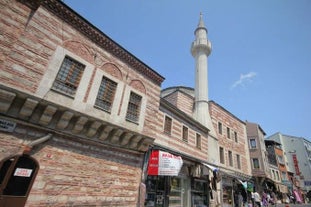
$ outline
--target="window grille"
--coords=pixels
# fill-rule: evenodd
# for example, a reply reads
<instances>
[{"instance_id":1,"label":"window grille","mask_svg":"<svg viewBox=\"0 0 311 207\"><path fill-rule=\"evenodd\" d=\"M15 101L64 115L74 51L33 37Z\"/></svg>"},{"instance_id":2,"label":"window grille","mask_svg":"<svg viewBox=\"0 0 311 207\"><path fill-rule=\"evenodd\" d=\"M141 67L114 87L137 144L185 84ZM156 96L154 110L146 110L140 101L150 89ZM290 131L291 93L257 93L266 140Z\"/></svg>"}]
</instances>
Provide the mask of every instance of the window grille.
<instances>
[{"instance_id":1,"label":"window grille","mask_svg":"<svg viewBox=\"0 0 311 207\"><path fill-rule=\"evenodd\" d=\"M84 70L85 66L77 61L67 56L64 59L60 69L55 80L52 88L56 90L64 93L70 96L74 96L78 87L80 81Z\"/></svg>"},{"instance_id":2,"label":"window grille","mask_svg":"<svg viewBox=\"0 0 311 207\"><path fill-rule=\"evenodd\" d=\"M100 108L107 112L111 112L111 110L113 103L115 95L117 84L117 83L105 77L103 77L101 83L97 96L96 100L95 105Z\"/></svg>"},{"instance_id":3,"label":"window grille","mask_svg":"<svg viewBox=\"0 0 311 207\"><path fill-rule=\"evenodd\" d=\"M126 120L133 122L138 123L140 112L141 105L142 99L143 98L139 95L132 92L131 91L128 106L128 107L126 115Z\"/></svg>"}]
</instances>

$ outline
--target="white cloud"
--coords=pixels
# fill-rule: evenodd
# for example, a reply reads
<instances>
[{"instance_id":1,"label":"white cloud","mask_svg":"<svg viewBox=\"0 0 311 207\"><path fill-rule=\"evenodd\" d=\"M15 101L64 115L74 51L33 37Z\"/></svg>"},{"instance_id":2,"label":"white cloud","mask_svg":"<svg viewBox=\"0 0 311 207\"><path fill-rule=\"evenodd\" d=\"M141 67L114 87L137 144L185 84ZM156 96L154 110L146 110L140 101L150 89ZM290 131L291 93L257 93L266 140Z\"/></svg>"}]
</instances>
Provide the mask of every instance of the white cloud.
<instances>
[{"instance_id":1,"label":"white cloud","mask_svg":"<svg viewBox=\"0 0 311 207\"><path fill-rule=\"evenodd\" d=\"M241 74L239 80L236 81L232 84L231 89L233 89L239 86L244 86L246 82L251 82L253 79L257 74L254 72L250 72L246 74Z\"/></svg>"}]
</instances>

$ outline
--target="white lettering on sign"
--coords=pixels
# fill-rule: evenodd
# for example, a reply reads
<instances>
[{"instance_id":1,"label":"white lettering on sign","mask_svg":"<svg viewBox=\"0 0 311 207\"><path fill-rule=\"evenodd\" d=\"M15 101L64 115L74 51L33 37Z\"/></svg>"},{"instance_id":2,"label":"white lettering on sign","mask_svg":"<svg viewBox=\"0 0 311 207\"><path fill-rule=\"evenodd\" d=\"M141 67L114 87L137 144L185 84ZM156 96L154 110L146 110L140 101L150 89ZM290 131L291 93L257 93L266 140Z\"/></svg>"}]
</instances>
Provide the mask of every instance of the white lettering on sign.
<instances>
[{"instance_id":1,"label":"white lettering on sign","mask_svg":"<svg viewBox=\"0 0 311 207\"><path fill-rule=\"evenodd\" d=\"M32 172L32 169L20 168L16 168L15 173L14 171L14 176L25 177L30 177Z\"/></svg>"},{"instance_id":2,"label":"white lettering on sign","mask_svg":"<svg viewBox=\"0 0 311 207\"><path fill-rule=\"evenodd\" d=\"M13 132L16 126L16 123L2 119L0 119L0 130L9 132Z\"/></svg>"}]
</instances>

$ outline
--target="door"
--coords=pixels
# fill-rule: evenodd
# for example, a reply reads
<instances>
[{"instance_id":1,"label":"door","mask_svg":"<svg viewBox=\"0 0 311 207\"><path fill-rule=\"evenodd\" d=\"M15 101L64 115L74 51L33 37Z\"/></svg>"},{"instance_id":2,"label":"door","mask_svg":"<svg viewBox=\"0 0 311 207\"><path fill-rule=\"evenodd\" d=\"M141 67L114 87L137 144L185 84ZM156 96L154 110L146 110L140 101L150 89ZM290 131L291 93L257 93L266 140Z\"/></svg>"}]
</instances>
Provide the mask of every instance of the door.
<instances>
[{"instance_id":1,"label":"door","mask_svg":"<svg viewBox=\"0 0 311 207\"><path fill-rule=\"evenodd\" d=\"M0 162L0 207L23 207L25 204L29 194L31 188L39 168L39 166L36 160L28 155L19 155L13 157L7 158L1 161Z\"/></svg>"}]
</instances>

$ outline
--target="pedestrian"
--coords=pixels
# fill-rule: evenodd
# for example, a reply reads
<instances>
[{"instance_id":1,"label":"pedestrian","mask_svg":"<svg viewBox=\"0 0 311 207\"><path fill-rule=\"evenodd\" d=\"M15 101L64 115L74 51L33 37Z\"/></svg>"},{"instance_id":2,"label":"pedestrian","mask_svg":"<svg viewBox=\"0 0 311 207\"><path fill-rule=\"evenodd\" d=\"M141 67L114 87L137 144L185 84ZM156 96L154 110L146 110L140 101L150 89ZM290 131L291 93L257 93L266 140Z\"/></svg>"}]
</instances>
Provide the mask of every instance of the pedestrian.
<instances>
[{"instance_id":1,"label":"pedestrian","mask_svg":"<svg viewBox=\"0 0 311 207\"><path fill-rule=\"evenodd\" d=\"M268 200L267 193L264 191L263 190L262 197L262 203L264 207L268 207Z\"/></svg>"},{"instance_id":2,"label":"pedestrian","mask_svg":"<svg viewBox=\"0 0 311 207\"><path fill-rule=\"evenodd\" d=\"M256 205L254 206L258 207L261 207L261 198L258 192L256 190L254 193L254 201Z\"/></svg>"}]
</instances>

